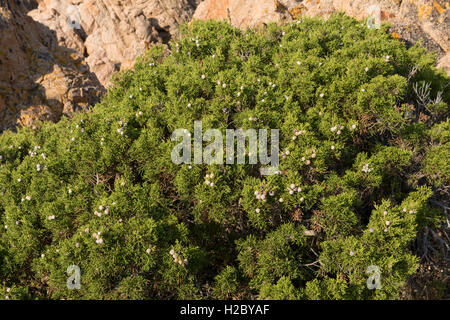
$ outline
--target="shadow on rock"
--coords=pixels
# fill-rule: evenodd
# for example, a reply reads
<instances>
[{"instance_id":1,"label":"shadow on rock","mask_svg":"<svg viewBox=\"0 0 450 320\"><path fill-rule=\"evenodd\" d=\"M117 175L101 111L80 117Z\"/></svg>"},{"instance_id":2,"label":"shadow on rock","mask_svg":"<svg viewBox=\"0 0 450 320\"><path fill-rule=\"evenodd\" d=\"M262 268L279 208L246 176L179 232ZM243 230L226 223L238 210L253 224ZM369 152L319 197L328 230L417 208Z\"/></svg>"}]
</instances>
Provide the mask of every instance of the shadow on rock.
<instances>
[{"instance_id":1,"label":"shadow on rock","mask_svg":"<svg viewBox=\"0 0 450 320\"><path fill-rule=\"evenodd\" d=\"M34 126L35 120L42 120L57 121L64 115L70 116L75 112L86 110L99 101L105 90L96 77L85 63L83 55L75 50L60 46L55 32L44 25L27 16L26 12L36 7L35 1L20 1L0 0L0 131L14 129L19 125Z\"/></svg>"}]
</instances>

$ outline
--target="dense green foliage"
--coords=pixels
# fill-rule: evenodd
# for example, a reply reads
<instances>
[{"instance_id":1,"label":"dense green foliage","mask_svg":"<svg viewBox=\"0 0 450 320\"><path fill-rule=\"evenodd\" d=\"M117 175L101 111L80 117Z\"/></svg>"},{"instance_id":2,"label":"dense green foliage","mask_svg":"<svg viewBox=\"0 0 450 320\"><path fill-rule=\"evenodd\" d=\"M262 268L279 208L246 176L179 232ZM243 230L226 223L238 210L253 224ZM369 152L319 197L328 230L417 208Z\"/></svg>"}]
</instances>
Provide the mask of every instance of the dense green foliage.
<instances>
[{"instance_id":1,"label":"dense green foliage","mask_svg":"<svg viewBox=\"0 0 450 320\"><path fill-rule=\"evenodd\" d=\"M237 299L397 299L400 286L417 268L418 259L408 248L420 228L437 225L442 218L439 209L432 209L427 201L436 189L450 181L450 122L448 118L448 76L433 66L434 58L418 46L407 48L386 32L386 25L377 31L343 15L335 15L325 22L319 19L309 19L242 32L223 22L198 22L184 26L180 40L170 44L171 52L158 45L137 61L134 69L120 73L103 101L90 111L56 123L43 123L36 129L25 128L0 135L0 298L103 299ZM170 134L177 128L193 129L194 120L203 120L203 128L275 128L280 128L280 175L260 176L259 165L176 165L171 162L171 150L179 142L171 141ZM81 267L81 290L68 290L66 269L70 264ZM369 265L379 266L382 289L369 290L366 284ZM429 82L429 102L419 103L413 86ZM255 197L256 191L266 195L264 201ZM206 174L209 178L215 186L205 184Z\"/></svg>"}]
</instances>

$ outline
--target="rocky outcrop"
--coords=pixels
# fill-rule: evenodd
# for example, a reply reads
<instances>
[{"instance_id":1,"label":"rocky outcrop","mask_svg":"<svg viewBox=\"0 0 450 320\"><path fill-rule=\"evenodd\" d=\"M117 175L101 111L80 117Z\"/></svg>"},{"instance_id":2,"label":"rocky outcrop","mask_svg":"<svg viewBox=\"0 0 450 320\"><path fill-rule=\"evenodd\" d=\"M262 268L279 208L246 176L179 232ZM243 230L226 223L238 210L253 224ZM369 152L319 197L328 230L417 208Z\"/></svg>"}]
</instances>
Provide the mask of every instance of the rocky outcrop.
<instances>
[{"instance_id":1,"label":"rocky outcrop","mask_svg":"<svg viewBox=\"0 0 450 320\"><path fill-rule=\"evenodd\" d=\"M154 43L167 43L179 24L190 20L197 5L198 0L0 0L0 131L20 125L33 125L36 119L57 121L62 115L85 109L99 101L109 83L114 72L132 67L137 57Z\"/></svg>"},{"instance_id":2,"label":"rocky outcrop","mask_svg":"<svg viewBox=\"0 0 450 320\"><path fill-rule=\"evenodd\" d=\"M104 90L102 86L86 64L83 57L77 51L60 46L53 31L26 15L27 10L32 9L36 4L32 1L22 1L0 0L0 131L15 128L18 124L31 125L37 120L49 120L56 121L64 114L71 115L74 111L82 110L96 103Z\"/></svg>"},{"instance_id":3,"label":"rocky outcrop","mask_svg":"<svg viewBox=\"0 0 450 320\"><path fill-rule=\"evenodd\" d=\"M248 26L253 27L261 23L266 23L272 21L288 21L303 16L319 16L328 18L331 13L341 11L360 20L372 16L374 23L387 21L391 23L391 31L394 37L399 38L409 44L415 43L420 39L426 48L437 53L439 67L443 67L450 74L450 54L449 50L450 44L449 38L450 34L450 2L446 0L383 0L375 1L369 0L237 0L206 0L198 6L193 19L215 19L226 20L238 27L243 28Z\"/></svg>"},{"instance_id":4,"label":"rocky outcrop","mask_svg":"<svg viewBox=\"0 0 450 320\"><path fill-rule=\"evenodd\" d=\"M206 19L227 20L233 25L241 28L254 27L262 23L265 23L273 21L282 21L291 17L287 9L297 4L297 1L290 1L280 2L272 0L262 0L254 1L248 0L244 1L238 0L207 0L201 3L200 3L194 15L193 19Z\"/></svg>"},{"instance_id":5,"label":"rocky outcrop","mask_svg":"<svg viewBox=\"0 0 450 320\"><path fill-rule=\"evenodd\" d=\"M38 7L28 13L29 15L52 30L56 31L58 45L72 49L84 55L86 63L104 86L108 86L112 74L116 71L132 67L137 57L142 54L152 43L166 43L177 29L178 25L191 19L197 4L198 0L57 0L37 0Z\"/></svg>"},{"instance_id":6,"label":"rocky outcrop","mask_svg":"<svg viewBox=\"0 0 450 320\"><path fill-rule=\"evenodd\" d=\"M189 21L194 14L194 19L224 19L241 28L252 27L272 21L288 21L304 15L327 17L333 12L342 11L351 16L361 19L372 16L381 21L390 21L392 35L411 45L421 39L426 48L437 52L440 66L450 72L449 31L450 21L450 1L444 0L257 0L154 0L0 0L0 131L20 124L32 125L36 119L58 120L62 115L85 109L97 102L110 82L112 74L116 71L132 67L136 58L154 43L167 43L171 36L177 33L178 24Z\"/></svg>"}]
</instances>

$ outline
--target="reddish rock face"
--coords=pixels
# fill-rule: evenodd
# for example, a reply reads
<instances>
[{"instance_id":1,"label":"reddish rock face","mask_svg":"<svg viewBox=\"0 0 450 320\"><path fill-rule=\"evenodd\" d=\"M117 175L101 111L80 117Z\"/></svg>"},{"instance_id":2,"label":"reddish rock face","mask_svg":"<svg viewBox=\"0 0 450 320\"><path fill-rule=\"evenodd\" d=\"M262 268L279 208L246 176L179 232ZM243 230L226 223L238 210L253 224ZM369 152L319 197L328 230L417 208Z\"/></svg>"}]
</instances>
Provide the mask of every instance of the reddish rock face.
<instances>
[{"instance_id":1,"label":"reddish rock face","mask_svg":"<svg viewBox=\"0 0 450 320\"><path fill-rule=\"evenodd\" d=\"M13 128L19 124L33 125L35 120L48 120L57 121L65 111L69 116L72 111L82 110L97 102L104 89L83 61L83 57L73 50L58 46L54 32L26 15L26 1L19 7L16 1L2 0L0 6L0 131ZM76 95L82 90L90 90L90 95Z\"/></svg>"},{"instance_id":2,"label":"reddish rock face","mask_svg":"<svg viewBox=\"0 0 450 320\"><path fill-rule=\"evenodd\" d=\"M266 23L272 21L292 20L304 15L309 16L320 16L326 19L334 12L343 12L358 19L362 19L376 15L381 22L388 22L392 24L391 31L394 36L409 43L414 43L421 39L425 47L432 51L436 51L438 55L438 66L443 68L450 74L449 38L450 32L450 1L444 0L382 0L378 1L364 0L263 0L257 1L251 0L206 0L198 6L193 18L202 20L213 19L226 20L238 27L242 28L255 26L259 23Z\"/></svg>"},{"instance_id":3,"label":"reddish rock face","mask_svg":"<svg viewBox=\"0 0 450 320\"><path fill-rule=\"evenodd\" d=\"M58 44L76 51L85 56L85 60L90 69L104 86L108 86L110 78L115 71L131 68L139 55L143 54L150 45L156 43L165 43L176 30L179 24L190 20L197 4L197 0L58 0L38 0L38 7L28 13L35 20L40 22L56 32Z\"/></svg>"},{"instance_id":4,"label":"reddish rock face","mask_svg":"<svg viewBox=\"0 0 450 320\"><path fill-rule=\"evenodd\" d=\"M390 21L388 20L393 19L397 16L394 13L382 10L381 11L381 21Z\"/></svg>"},{"instance_id":5,"label":"reddish rock face","mask_svg":"<svg viewBox=\"0 0 450 320\"><path fill-rule=\"evenodd\" d=\"M33 126L36 119L57 121L64 114L68 114L85 109L99 101L109 83L111 77L114 72L132 67L137 57L142 54L154 43L166 43L177 29L179 24L190 20L197 5L198 0L25 0L21 1L9 0L0 0L0 71L0 131L20 124Z\"/></svg>"},{"instance_id":6,"label":"reddish rock face","mask_svg":"<svg viewBox=\"0 0 450 320\"><path fill-rule=\"evenodd\" d=\"M272 0L244 1L238 0L207 0L201 3L200 3L194 15L193 19L208 19L225 20L236 26L243 28L250 27L254 27L260 24L275 21L280 21L291 18L286 6L296 4L298 1L284 1L285 3Z\"/></svg>"},{"instance_id":7,"label":"reddish rock face","mask_svg":"<svg viewBox=\"0 0 450 320\"><path fill-rule=\"evenodd\" d=\"M206 1L201 3L198 7L195 13L194 18L205 19L228 20L228 11L230 7L230 0L212 0L210 1Z\"/></svg>"}]
</instances>

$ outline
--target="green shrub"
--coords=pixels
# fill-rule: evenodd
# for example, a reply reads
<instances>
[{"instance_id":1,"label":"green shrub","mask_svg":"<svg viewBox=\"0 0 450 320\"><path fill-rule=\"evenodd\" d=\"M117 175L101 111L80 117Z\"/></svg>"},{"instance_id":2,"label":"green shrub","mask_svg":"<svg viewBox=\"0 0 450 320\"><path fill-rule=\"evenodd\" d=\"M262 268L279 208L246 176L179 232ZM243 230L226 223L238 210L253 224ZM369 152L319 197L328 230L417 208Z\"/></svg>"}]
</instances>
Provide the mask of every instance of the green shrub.
<instances>
[{"instance_id":1,"label":"green shrub","mask_svg":"<svg viewBox=\"0 0 450 320\"><path fill-rule=\"evenodd\" d=\"M35 130L24 128L0 135L0 287L1 299L200 299L204 298L315 299L398 299L400 285L416 270L418 259L407 249L418 230L430 222L431 212L426 202L435 188L449 182L449 154L448 90L442 94L442 101L419 111L424 115L415 117L419 109L412 85L420 81L429 81L432 98L442 91L449 80L444 72L433 67L434 58L418 46L406 48L386 32L386 26L376 31L344 15L334 15L329 20L311 19L242 32L225 23L209 21L183 26L180 41L170 43L170 50L158 45L137 61L134 69L118 74L106 97L90 111L53 124L44 122ZM280 174L265 176L259 174L259 165L239 165L173 164L170 154L176 143L169 138L176 128L185 128L193 133L194 120L202 120L204 129L251 128L278 128L280 132ZM81 289L73 290L67 286L67 268L72 264L81 268ZM370 264L381 270L381 289L370 290L366 284ZM267 193L265 201L255 198L255 191ZM426 116L447 121L442 123L425 120ZM206 175L215 183L213 187L205 183ZM419 67L413 76L407 77L414 66Z\"/></svg>"}]
</instances>

